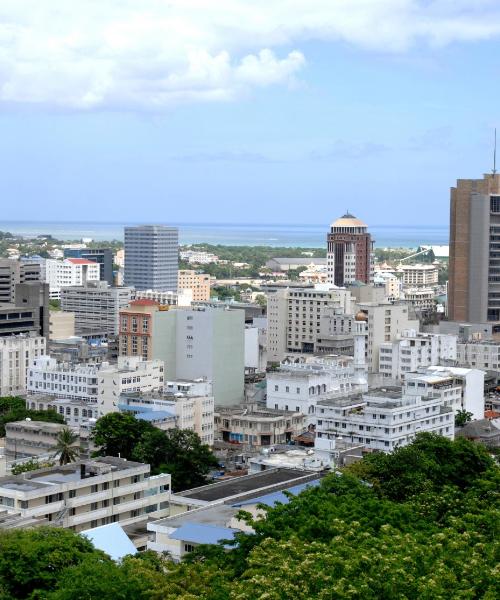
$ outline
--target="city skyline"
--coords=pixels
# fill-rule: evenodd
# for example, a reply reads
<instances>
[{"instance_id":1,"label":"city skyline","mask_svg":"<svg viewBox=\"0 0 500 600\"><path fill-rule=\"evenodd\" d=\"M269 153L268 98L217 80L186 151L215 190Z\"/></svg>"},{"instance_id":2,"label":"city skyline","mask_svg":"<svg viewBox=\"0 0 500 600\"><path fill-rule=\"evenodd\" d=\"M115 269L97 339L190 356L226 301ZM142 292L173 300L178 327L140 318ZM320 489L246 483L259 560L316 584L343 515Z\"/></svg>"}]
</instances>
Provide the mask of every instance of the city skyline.
<instances>
[{"instance_id":1,"label":"city skyline","mask_svg":"<svg viewBox=\"0 0 500 600\"><path fill-rule=\"evenodd\" d=\"M196 2L108 2L75 11L59 0L50 0L30 11L10 2L3 7L2 20L9 25L9 36L0 39L1 70L0 105L3 219L94 220L113 221L118 210L123 221L135 221L139 204L143 222L243 222L250 219L253 223L328 223L348 207L370 224L422 223L427 213L435 224L447 225L449 189L459 177L478 178L493 168L493 129L498 123L498 48L500 9L493 3L383 1L379 2L256 2L251 9L242 1L212 3L209 10ZM488 93L480 94L470 81L488 82Z\"/></svg>"}]
</instances>

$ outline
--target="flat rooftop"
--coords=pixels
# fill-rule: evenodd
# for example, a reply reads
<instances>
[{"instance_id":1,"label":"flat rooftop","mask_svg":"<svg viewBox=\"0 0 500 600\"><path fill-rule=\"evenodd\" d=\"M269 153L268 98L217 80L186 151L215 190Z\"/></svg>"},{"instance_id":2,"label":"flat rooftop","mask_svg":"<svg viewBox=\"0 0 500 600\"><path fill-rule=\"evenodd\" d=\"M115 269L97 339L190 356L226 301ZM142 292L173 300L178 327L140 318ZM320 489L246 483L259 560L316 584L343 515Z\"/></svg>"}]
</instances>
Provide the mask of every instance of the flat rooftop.
<instances>
[{"instance_id":1,"label":"flat rooftop","mask_svg":"<svg viewBox=\"0 0 500 600\"><path fill-rule=\"evenodd\" d=\"M176 494L185 498L210 502L221 500L235 496L252 492L267 487L293 481L304 477L308 472L291 469L272 469L274 470L260 472L254 475L239 477L232 480L228 480Z\"/></svg>"}]
</instances>

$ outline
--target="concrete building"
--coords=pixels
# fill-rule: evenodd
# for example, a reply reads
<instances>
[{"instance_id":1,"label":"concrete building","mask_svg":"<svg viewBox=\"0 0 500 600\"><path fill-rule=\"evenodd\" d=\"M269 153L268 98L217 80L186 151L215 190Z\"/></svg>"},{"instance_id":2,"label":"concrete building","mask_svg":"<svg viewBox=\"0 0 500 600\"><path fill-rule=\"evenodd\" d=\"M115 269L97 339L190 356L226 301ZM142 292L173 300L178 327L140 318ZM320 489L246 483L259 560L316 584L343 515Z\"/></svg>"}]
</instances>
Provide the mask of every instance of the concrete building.
<instances>
[{"instance_id":1,"label":"concrete building","mask_svg":"<svg viewBox=\"0 0 500 600\"><path fill-rule=\"evenodd\" d=\"M413 372L422 367L445 364L457 361L457 337L453 335L446 335L419 333L415 330L404 330L399 339L392 342L385 342L380 345L379 352L379 372L384 377L396 381L401 381L407 373Z\"/></svg>"},{"instance_id":2,"label":"concrete building","mask_svg":"<svg viewBox=\"0 0 500 600\"><path fill-rule=\"evenodd\" d=\"M178 289L177 292L154 290L133 290L132 295L132 299L137 300L145 299L154 301L162 306L173 306L190 307L193 301L193 291L190 289Z\"/></svg>"},{"instance_id":3,"label":"concrete building","mask_svg":"<svg viewBox=\"0 0 500 600\"><path fill-rule=\"evenodd\" d=\"M204 378L212 382L215 401L216 405L234 405L243 399L244 373L244 310L227 310L224 306L217 307L210 305L166 310L152 301L142 300L132 302L129 307L120 311L120 355L125 356L140 356L160 359L165 362L166 376L169 380L184 379L193 380Z\"/></svg>"},{"instance_id":4,"label":"concrete building","mask_svg":"<svg viewBox=\"0 0 500 600\"><path fill-rule=\"evenodd\" d=\"M49 339L52 340L66 339L75 336L75 313L71 312L52 310L54 311L49 311Z\"/></svg>"},{"instance_id":5,"label":"concrete building","mask_svg":"<svg viewBox=\"0 0 500 600\"><path fill-rule=\"evenodd\" d=\"M79 286L72 286L63 288L60 295L62 311L72 312L75 316L75 333L79 335L96 333L110 335L117 335L119 331L119 310L130 303L132 289L127 287L112 287L104 281L95 281Z\"/></svg>"},{"instance_id":6,"label":"concrete building","mask_svg":"<svg viewBox=\"0 0 500 600\"><path fill-rule=\"evenodd\" d=\"M109 248L64 248L64 258L79 258L88 260L96 263L99 265L100 273L100 280L107 282L111 287L114 283L113 270L113 251Z\"/></svg>"},{"instance_id":7,"label":"concrete building","mask_svg":"<svg viewBox=\"0 0 500 600\"><path fill-rule=\"evenodd\" d=\"M48 455L55 456L55 448L59 433L67 427L65 424L40 421L36 421L23 420L5 424L5 455L8 461L13 461L24 458L44 456Z\"/></svg>"},{"instance_id":8,"label":"concrete building","mask_svg":"<svg viewBox=\"0 0 500 600\"><path fill-rule=\"evenodd\" d=\"M247 373L264 373L267 365L267 319L263 318L254 318L252 324L245 325L244 337L245 351L244 349L245 361L245 369Z\"/></svg>"},{"instance_id":9,"label":"concrete building","mask_svg":"<svg viewBox=\"0 0 500 600\"><path fill-rule=\"evenodd\" d=\"M31 471L18 476L0 477L0 496L2 500L2 508L8 512L11 521L1 523L5 527L20 525L27 522L31 525L50 524L61 527L69 528L77 532L107 524L118 522L123 526L144 521L148 518L160 518L169 514L170 484L170 475L164 474L151 477L149 465L114 457L102 457L96 459Z\"/></svg>"},{"instance_id":10,"label":"concrete building","mask_svg":"<svg viewBox=\"0 0 500 600\"><path fill-rule=\"evenodd\" d=\"M29 394L26 398L26 408L33 410L52 410L60 414L64 419L67 425L73 428L81 428L89 424L90 421L96 422L100 415L97 403L90 403L86 400L79 399L75 397L59 397L53 394L45 394L36 392L36 394Z\"/></svg>"},{"instance_id":11,"label":"concrete building","mask_svg":"<svg viewBox=\"0 0 500 600\"><path fill-rule=\"evenodd\" d=\"M15 303L15 292L16 284L25 283L39 282L41 278L41 271L38 263L27 260L23 261L10 259L0 259L0 303Z\"/></svg>"},{"instance_id":12,"label":"concrete building","mask_svg":"<svg viewBox=\"0 0 500 600\"><path fill-rule=\"evenodd\" d=\"M462 342L457 344L457 363L461 366L493 371L500 371L500 344L492 341L478 341Z\"/></svg>"},{"instance_id":13,"label":"concrete building","mask_svg":"<svg viewBox=\"0 0 500 600\"><path fill-rule=\"evenodd\" d=\"M238 443L253 446L271 446L275 444L287 444L307 429L307 416L300 412L288 411L237 406L238 407L220 407L215 414L215 420L216 436L226 442Z\"/></svg>"},{"instance_id":14,"label":"concrete building","mask_svg":"<svg viewBox=\"0 0 500 600\"><path fill-rule=\"evenodd\" d=\"M46 346L46 339L33 333L22 334L12 335L5 337L0 337L0 396L8 396L22 394L26 393L28 366L36 359L45 354Z\"/></svg>"},{"instance_id":15,"label":"concrete building","mask_svg":"<svg viewBox=\"0 0 500 600\"><path fill-rule=\"evenodd\" d=\"M271 409L291 411L309 416L308 424L312 422L312 418L316 404L322 399L329 397L344 396L352 393L366 390L366 382L359 381L356 376L353 360L334 356L326 356L324 357L311 357L299 362L282 362L278 370L270 371L267 375L267 407Z\"/></svg>"},{"instance_id":16,"label":"concrete building","mask_svg":"<svg viewBox=\"0 0 500 600\"><path fill-rule=\"evenodd\" d=\"M416 435L421 432L437 433L450 439L454 439L454 414L452 408L443 405L441 397L437 395L413 395L405 394L400 387L371 389L367 393L341 398L332 398L319 401L316 408L316 433L319 438L333 439L338 436L344 437L353 442L363 443L367 448L387 452L391 452L399 447L405 446L412 442Z\"/></svg>"},{"instance_id":17,"label":"concrete building","mask_svg":"<svg viewBox=\"0 0 500 600\"><path fill-rule=\"evenodd\" d=\"M352 306L350 292L344 289L331 288L331 286L317 286L313 288L291 288L279 289L273 293L269 293L267 306L268 326L268 361L281 362L290 353L311 354L319 352L318 345L321 338L321 319L328 307L336 309L343 314L352 314Z\"/></svg>"},{"instance_id":18,"label":"concrete building","mask_svg":"<svg viewBox=\"0 0 500 600\"><path fill-rule=\"evenodd\" d=\"M401 297L406 301L406 303L412 307L415 312L420 313L432 311L435 311L437 306L436 297L436 291L432 288L417 287L413 288L405 288Z\"/></svg>"},{"instance_id":19,"label":"concrete building","mask_svg":"<svg viewBox=\"0 0 500 600\"><path fill-rule=\"evenodd\" d=\"M219 258L215 254L197 250L186 250L180 250L180 259L186 261L191 264L202 264L219 263Z\"/></svg>"},{"instance_id":20,"label":"concrete building","mask_svg":"<svg viewBox=\"0 0 500 600\"><path fill-rule=\"evenodd\" d=\"M47 355L48 354L59 362L67 362L84 364L99 364L108 360L108 345L90 343L82 337L75 336L73 337L49 340Z\"/></svg>"},{"instance_id":21,"label":"concrete building","mask_svg":"<svg viewBox=\"0 0 500 600\"><path fill-rule=\"evenodd\" d=\"M482 419L484 415L484 384L485 372L480 370L457 367L433 366L420 368L417 373L410 373L406 375L404 385L406 394L423 396L427 394L440 396L443 405L450 408L455 412L462 410L472 413L474 419Z\"/></svg>"},{"instance_id":22,"label":"concrete building","mask_svg":"<svg viewBox=\"0 0 500 600\"><path fill-rule=\"evenodd\" d=\"M404 285L410 287L426 287L436 285L438 285L439 269L437 264L401 264L396 271L402 275L402 280Z\"/></svg>"},{"instance_id":23,"label":"concrete building","mask_svg":"<svg viewBox=\"0 0 500 600\"><path fill-rule=\"evenodd\" d=\"M178 229L174 227L168 227L160 225L146 225L135 227L125 227L124 239L125 245L124 285L140 290L177 291L178 254L179 250L178 237Z\"/></svg>"},{"instance_id":24,"label":"concrete building","mask_svg":"<svg viewBox=\"0 0 500 600\"><path fill-rule=\"evenodd\" d=\"M188 289L192 291L192 301L210 301L210 275L202 273L199 273L193 270L178 270L178 289L183 290Z\"/></svg>"},{"instance_id":25,"label":"concrete building","mask_svg":"<svg viewBox=\"0 0 500 600\"><path fill-rule=\"evenodd\" d=\"M57 398L80 401L86 405L97 408L99 416L117 411L119 398L122 393L144 391L142 392L162 391L164 384L164 369L163 362L159 360L144 361L139 357L119 357L117 366L104 363L97 365L74 365L66 363L59 363L49 356L43 356L34 360L28 370L27 388L29 395L52 395ZM33 402L38 401L34 397Z\"/></svg>"},{"instance_id":26,"label":"concrete building","mask_svg":"<svg viewBox=\"0 0 500 600\"><path fill-rule=\"evenodd\" d=\"M9 336L13 334L28 333L49 337L49 289L47 284L39 283L23 283L15 285L15 299L13 303L4 302L0 303L0 337Z\"/></svg>"},{"instance_id":27,"label":"concrete building","mask_svg":"<svg viewBox=\"0 0 500 600\"><path fill-rule=\"evenodd\" d=\"M99 281L100 275L100 267L97 263L85 259L75 258L69 258L64 260L46 259L45 264L45 280L49 285L51 299L59 299L62 288L70 286L81 286L90 281Z\"/></svg>"},{"instance_id":28,"label":"concrete building","mask_svg":"<svg viewBox=\"0 0 500 600\"><path fill-rule=\"evenodd\" d=\"M500 322L500 174L485 174L482 179L457 180L457 186L451 189L450 208L450 250L448 296L448 314L451 321L489 322Z\"/></svg>"},{"instance_id":29,"label":"concrete building","mask_svg":"<svg viewBox=\"0 0 500 600\"><path fill-rule=\"evenodd\" d=\"M327 238L327 259L328 281L338 286L344 286L359 281L369 284L372 279L372 257L373 243L366 224L351 214L347 213L332 223Z\"/></svg>"}]
</instances>

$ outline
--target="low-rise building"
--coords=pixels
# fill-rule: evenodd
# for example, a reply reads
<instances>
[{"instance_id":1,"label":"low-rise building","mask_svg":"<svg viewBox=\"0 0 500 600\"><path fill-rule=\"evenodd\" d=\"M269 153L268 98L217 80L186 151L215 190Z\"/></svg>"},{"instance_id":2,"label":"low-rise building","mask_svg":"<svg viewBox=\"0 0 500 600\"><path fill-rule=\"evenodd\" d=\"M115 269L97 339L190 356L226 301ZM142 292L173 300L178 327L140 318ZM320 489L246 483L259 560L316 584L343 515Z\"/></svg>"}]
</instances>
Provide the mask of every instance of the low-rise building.
<instances>
[{"instance_id":1,"label":"low-rise building","mask_svg":"<svg viewBox=\"0 0 500 600\"><path fill-rule=\"evenodd\" d=\"M3 337L0 337L0 396L8 396L22 394L26 393L28 367L32 361L45 354L46 346L46 342L45 338L34 334L20 334Z\"/></svg>"},{"instance_id":2,"label":"low-rise building","mask_svg":"<svg viewBox=\"0 0 500 600\"><path fill-rule=\"evenodd\" d=\"M59 433L67 427L65 424L40 421L23 420L14 422L6 423L5 428L6 433L5 438L5 455L8 461L32 457L44 456L48 454L55 455L55 448Z\"/></svg>"},{"instance_id":3,"label":"low-rise building","mask_svg":"<svg viewBox=\"0 0 500 600\"><path fill-rule=\"evenodd\" d=\"M351 441L364 444L367 448L388 452L411 443L417 434L421 432L437 433L450 439L454 439L454 414L452 408L444 405L440 396L436 394L420 395L411 395L404 393L400 387L389 387L370 390L366 393L348 397L327 399L319 401L316 407L316 433L318 438L334 439L339 436Z\"/></svg>"},{"instance_id":4,"label":"low-rise building","mask_svg":"<svg viewBox=\"0 0 500 600\"><path fill-rule=\"evenodd\" d=\"M100 265L95 262L80 258L68 258L63 260L49 259L45 259L45 281L49 284L50 292L50 298L55 299L60 299L61 288L69 286L80 286L84 285L89 281L100 281Z\"/></svg>"},{"instance_id":5,"label":"low-rise building","mask_svg":"<svg viewBox=\"0 0 500 600\"><path fill-rule=\"evenodd\" d=\"M78 532L110 523L119 522L122 526L144 521L149 517L160 518L169 514L170 484L170 474L151 476L149 465L114 457L103 457L90 461L84 461L27 472L20 476L9 476L0 478L0 507L8 512L11 521L2 521L2 526L16 526L16 522L30 520L34 524L48 523L73 530Z\"/></svg>"},{"instance_id":6,"label":"low-rise building","mask_svg":"<svg viewBox=\"0 0 500 600\"><path fill-rule=\"evenodd\" d=\"M402 274L403 285L410 287L421 287L437 285L439 273L439 266L436 264L407 264L398 266L398 273Z\"/></svg>"},{"instance_id":7,"label":"low-rise building","mask_svg":"<svg viewBox=\"0 0 500 600\"><path fill-rule=\"evenodd\" d=\"M219 263L219 258L215 254L197 250L180 250L180 259L188 262L191 264L202 264Z\"/></svg>"},{"instance_id":8,"label":"low-rise building","mask_svg":"<svg viewBox=\"0 0 500 600\"><path fill-rule=\"evenodd\" d=\"M238 407L221 407L216 410L215 419L216 434L222 441L245 444L253 446L271 446L275 444L285 444L304 431L307 427L307 418L303 413L298 412L237 406Z\"/></svg>"},{"instance_id":9,"label":"low-rise building","mask_svg":"<svg viewBox=\"0 0 500 600\"><path fill-rule=\"evenodd\" d=\"M191 289L180 289L179 287L177 291L149 290L134 290L132 297L135 300L150 300L155 302L163 307L170 306L175 306L190 307L193 301L193 293Z\"/></svg>"},{"instance_id":10,"label":"low-rise building","mask_svg":"<svg viewBox=\"0 0 500 600\"><path fill-rule=\"evenodd\" d=\"M404 288L404 300L417 312L427 312L436 310L436 293L433 288L425 287L415 287L411 288Z\"/></svg>"},{"instance_id":11,"label":"low-rise building","mask_svg":"<svg viewBox=\"0 0 500 600\"><path fill-rule=\"evenodd\" d=\"M479 340L481 341L473 341L457 343L457 361L460 366L469 367L480 369L489 370L500 371L500 343L491 341Z\"/></svg>"}]
</instances>

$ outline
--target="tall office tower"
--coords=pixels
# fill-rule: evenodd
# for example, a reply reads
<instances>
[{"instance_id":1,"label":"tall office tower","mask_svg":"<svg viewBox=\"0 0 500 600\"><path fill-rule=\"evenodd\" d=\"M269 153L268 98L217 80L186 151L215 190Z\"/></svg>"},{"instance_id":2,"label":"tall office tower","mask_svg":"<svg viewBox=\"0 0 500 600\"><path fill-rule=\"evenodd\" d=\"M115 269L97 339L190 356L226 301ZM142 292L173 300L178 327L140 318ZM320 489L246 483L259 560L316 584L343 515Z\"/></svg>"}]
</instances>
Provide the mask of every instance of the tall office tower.
<instances>
[{"instance_id":1,"label":"tall office tower","mask_svg":"<svg viewBox=\"0 0 500 600\"><path fill-rule=\"evenodd\" d=\"M145 225L134 227L125 227L125 251L124 284L139 290L177 291L178 267L178 228L158 225Z\"/></svg>"},{"instance_id":2,"label":"tall office tower","mask_svg":"<svg viewBox=\"0 0 500 600\"><path fill-rule=\"evenodd\" d=\"M109 248L88 248L78 249L68 248L64 250L64 258L79 258L94 262L99 264L100 272L100 281L106 281L109 285L113 285L113 251Z\"/></svg>"},{"instance_id":3,"label":"tall office tower","mask_svg":"<svg viewBox=\"0 0 500 600\"><path fill-rule=\"evenodd\" d=\"M373 243L366 224L351 214L347 213L332 223L327 239L327 267L328 281L338 286L343 286L351 284L357 280L367 284L372 280L372 262L371 258Z\"/></svg>"},{"instance_id":4,"label":"tall office tower","mask_svg":"<svg viewBox=\"0 0 500 600\"><path fill-rule=\"evenodd\" d=\"M0 302L14 302L15 294L15 288L16 284L22 283L39 282L41 278L41 274L40 265L35 262L14 260L15 259L0 259Z\"/></svg>"},{"instance_id":5,"label":"tall office tower","mask_svg":"<svg viewBox=\"0 0 500 600\"><path fill-rule=\"evenodd\" d=\"M456 187L451 188L450 203L450 249L448 299L448 315L450 320L477 323L489 321L500 321L500 174L485 174L483 179L468 179L458 180Z\"/></svg>"}]
</instances>

